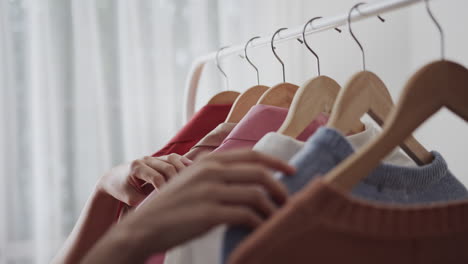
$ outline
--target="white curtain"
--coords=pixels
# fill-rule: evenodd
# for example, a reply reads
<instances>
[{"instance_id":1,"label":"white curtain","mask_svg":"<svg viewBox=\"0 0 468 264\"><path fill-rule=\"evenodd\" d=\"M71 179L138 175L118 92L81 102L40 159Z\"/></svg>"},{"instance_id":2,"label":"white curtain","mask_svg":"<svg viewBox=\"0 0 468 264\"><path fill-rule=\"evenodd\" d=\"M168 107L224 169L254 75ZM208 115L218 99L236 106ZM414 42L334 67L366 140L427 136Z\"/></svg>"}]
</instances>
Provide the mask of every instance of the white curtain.
<instances>
[{"instance_id":1,"label":"white curtain","mask_svg":"<svg viewBox=\"0 0 468 264\"><path fill-rule=\"evenodd\" d=\"M48 263L71 229L83 205L98 177L113 165L152 153L165 144L181 124L183 87L188 68L195 56L212 50L219 46L217 19L217 2L209 0L198 1L110 0L0 0L0 224L0 263Z\"/></svg>"}]
</instances>

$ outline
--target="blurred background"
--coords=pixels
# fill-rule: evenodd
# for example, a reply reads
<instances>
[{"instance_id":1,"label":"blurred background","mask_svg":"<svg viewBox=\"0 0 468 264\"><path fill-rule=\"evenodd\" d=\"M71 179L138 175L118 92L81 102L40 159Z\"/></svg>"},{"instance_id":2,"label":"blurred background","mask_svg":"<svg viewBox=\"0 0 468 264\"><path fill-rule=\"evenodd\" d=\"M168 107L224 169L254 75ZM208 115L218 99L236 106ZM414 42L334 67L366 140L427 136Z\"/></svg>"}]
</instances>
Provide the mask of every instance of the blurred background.
<instances>
[{"instance_id":1,"label":"blurred background","mask_svg":"<svg viewBox=\"0 0 468 264\"><path fill-rule=\"evenodd\" d=\"M331 16L347 12L355 2L347 0L164 0L0 0L0 263L47 263L69 233L97 179L112 166L153 153L169 140L182 124L184 83L192 61L197 57L225 45L245 43L252 36L272 34L277 28L301 25L314 16ZM377 18L355 23L353 29L365 48L368 69L378 74L387 85L396 101L405 81L421 66L440 57L439 34L426 13L424 5L419 4L383 15L387 22L381 23ZM464 184L468 184L467 158L468 154L468 125L444 110L417 131L416 136L428 149L442 152L454 173ZM353 73L361 70L361 53L344 26L342 34L332 30L308 36L308 41L321 58L322 74L329 75L343 86ZM433 0L430 5L445 32L447 58L468 66L467 0ZM285 63L286 81L299 84L315 76L317 72L315 58L296 40L277 45L277 51ZM229 79L229 89L241 92L256 83L255 72L245 60L236 55L222 58L221 62ZM282 81L281 68L268 46L250 50L249 55L260 70L260 84L273 85ZM197 106L203 106L212 95L225 89L224 81L214 65L207 65L198 89Z\"/></svg>"}]
</instances>

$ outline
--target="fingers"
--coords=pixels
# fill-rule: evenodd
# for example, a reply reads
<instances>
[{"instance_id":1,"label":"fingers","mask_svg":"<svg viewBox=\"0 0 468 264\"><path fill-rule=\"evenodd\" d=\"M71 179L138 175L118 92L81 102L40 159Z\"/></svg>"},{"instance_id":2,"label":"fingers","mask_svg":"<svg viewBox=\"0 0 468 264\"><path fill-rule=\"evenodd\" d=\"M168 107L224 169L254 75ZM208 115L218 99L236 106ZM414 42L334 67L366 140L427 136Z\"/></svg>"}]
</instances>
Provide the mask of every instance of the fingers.
<instances>
[{"instance_id":1,"label":"fingers","mask_svg":"<svg viewBox=\"0 0 468 264\"><path fill-rule=\"evenodd\" d=\"M241 205L249 207L267 217L271 215L275 212L277 208L273 202L269 198L265 192L257 186L233 185L228 185L226 186L220 185L214 193L217 197L218 201L224 204L231 205Z\"/></svg>"},{"instance_id":2,"label":"fingers","mask_svg":"<svg viewBox=\"0 0 468 264\"><path fill-rule=\"evenodd\" d=\"M171 154L167 156L166 155L167 162L173 165L178 173L180 173L182 169L186 168L185 162L191 161L190 160L182 156L175 154Z\"/></svg>"},{"instance_id":3,"label":"fingers","mask_svg":"<svg viewBox=\"0 0 468 264\"><path fill-rule=\"evenodd\" d=\"M254 211L247 207L234 205L230 206L216 205L213 209L213 217L218 223L215 224L224 223L231 225L245 225L254 228L260 225L264 220Z\"/></svg>"},{"instance_id":4,"label":"fingers","mask_svg":"<svg viewBox=\"0 0 468 264\"><path fill-rule=\"evenodd\" d=\"M164 176L165 179L168 180L176 176L178 172L176 165L175 165L157 158L151 157L144 157L143 160L145 164L146 165L158 173ZM186 167L179 161L180 165L179 163L177 166L181 166Z\"/></svg>"},{"instance_id":5,"label":"fingers","mask_svg":"<svg viewBox=\"0 0 468 264\"><path fill-rule=\"evenodd\" d=\"M164 184L172 178L176 176L179 172L191 164L190 160L177 154L171 154L160 158L152 157L144 157L143 159L132 161L130 174L131 178L145 181L145 183L140 183L134 184L143 191L141 192L148 193L152 191L151 184L154 188L159 189Z\"/></svg>"},{"instance_id":6,"label":"fingers","mask_svg":"<svg viewBox=\"0 0 468 264\"><path fill-rule=\"evenodd\" d=\"M262 186L273 198L276 201L281 204L285 202L287 198L288 193L286 187L282 183L278 181L273 178L270 171L266 168L260 165L243 164L241 165L234 165L228 168L223 169L218 175L218 178L228 183L254 184Z\"/></svg>"},{"instance_id":7,"label":"fingers","mask_svg":"<svg viewBox=\"0 0 468 264\"><path fill-rule=\"evenodd\" d=\"M232 151L221 153L216 153L205 158L206 159L223 163L240 163L244 162L260 164L269 168L280 171L288 175L291 175L295 173L295 168L291 166L285 162L276 158L257 152L249 150L238 150L236 151Z\"/></svg>"},{"instance_id":8,"label":"fingers","mask_svg":"<svg viewBox=\"0 0 468 264\"><path fill-rule=\"evenodd\" d=\"M159 188L166 182L166 178L156 170L150 167L140 160L136 160L132 165L131 176L134 178L143 180L152 184L155 188ZM164 163L163 161L159 161L159 162Z\"/></svg>"}]
</instances>

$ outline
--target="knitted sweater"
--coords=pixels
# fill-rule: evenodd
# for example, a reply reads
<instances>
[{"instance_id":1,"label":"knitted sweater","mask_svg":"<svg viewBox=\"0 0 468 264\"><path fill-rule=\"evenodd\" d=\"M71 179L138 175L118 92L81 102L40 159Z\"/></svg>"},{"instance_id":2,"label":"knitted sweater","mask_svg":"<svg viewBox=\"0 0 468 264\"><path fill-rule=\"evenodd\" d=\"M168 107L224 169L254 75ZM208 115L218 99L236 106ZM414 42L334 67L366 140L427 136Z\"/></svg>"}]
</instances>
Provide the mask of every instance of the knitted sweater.
<instances>
[{"instance_id":1,"label":"knitted sweater","mask_svg":"<svg viewBox=\"0 0 468 264\"><path fill-rule=\"evenodd\" d=\"M464 199L468 197L468 193L465 187L451 174L443 157L438 152L432 152L434 159L430 164L419 167L400 166L386 163L380 164L372 173L356 186L352 192L354 196L367 200L387 203L408 204L428 203ZM290 194L294 194L305 186L309 181L318 176L325 174L349 156L354 153L354 149L347 139L337 131L333 129L322 127L308 140L303 148L289 162L299 170L294 176L276 175L287 187ZM252 230L242 225L228 228L223 243L223 260L225 261L229 255Z\"/></svg>"},{"instance_id":2,"label":"knitted sweater","mask_svg":"<svg viewBox=\"0 0 468 264\"><path fill-rule=\"evenodd\" d=\"M454 264L468 263L468 201L453 202L449 204L439 203L415 206L392 205L365 201L341 192L326 184L320 179L315 179L307 187L292 198L289 203L245 240L230 256L227 264L271 264L320 263L339 264L344 263L375 264L413 264L422 263L442 264L449 263Z\"/></svg>"}]
</instances>

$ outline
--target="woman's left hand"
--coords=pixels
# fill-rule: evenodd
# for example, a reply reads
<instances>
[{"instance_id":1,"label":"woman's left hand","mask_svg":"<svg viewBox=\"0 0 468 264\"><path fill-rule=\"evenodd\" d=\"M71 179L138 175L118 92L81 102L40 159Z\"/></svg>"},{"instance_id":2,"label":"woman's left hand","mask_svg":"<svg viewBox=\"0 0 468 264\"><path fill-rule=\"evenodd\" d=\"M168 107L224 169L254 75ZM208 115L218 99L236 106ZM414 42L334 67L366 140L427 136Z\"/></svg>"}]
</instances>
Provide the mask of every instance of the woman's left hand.
<instances>
[{"instance_id":1,"label":"woman's left hand","mask_svg":"<svg viewBox=\"0 0 468 264\"><path fill-rule=\"evenodd\" d=\"M123 164L115 167L101 177L97 185L98 189L110 195L116 199L131 206L135 206L142 202L153 189L157 190L181 172L185 168L192 163L191 160L177 154L170 154L170 155L158 157L146 157L135 160L128 164Z\"/></svg>"}]
</instances>

